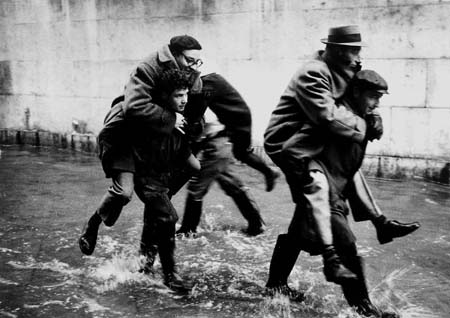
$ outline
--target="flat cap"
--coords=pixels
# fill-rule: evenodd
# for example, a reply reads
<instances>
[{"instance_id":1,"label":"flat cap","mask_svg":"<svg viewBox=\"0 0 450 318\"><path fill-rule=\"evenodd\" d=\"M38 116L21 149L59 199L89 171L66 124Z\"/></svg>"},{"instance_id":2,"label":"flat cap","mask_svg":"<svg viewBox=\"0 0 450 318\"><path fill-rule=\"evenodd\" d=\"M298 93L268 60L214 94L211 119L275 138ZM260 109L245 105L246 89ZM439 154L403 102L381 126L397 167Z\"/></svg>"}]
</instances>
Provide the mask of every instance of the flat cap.
<instances>
[{"instance_id":1,"label":"flat cap","mask_svg":"<svg viewBox=\"0 0 450 318\"><path fill-rule=\"evenodd\" d=\"M380 75L376 72L372 70L361 70L356 74L354 79L355 83L355 85L370 89L373 89L383 94L388 94L388 85L385 79Z\"/></svg>"},{"instance_id":2,"label":"flat cap","mask_svg":"<svg viewBox=\"0 0 450 318\"><path fill-rule=\"evenodd\" d=\"M175 36L170 39L169 46L172 51L177 52L181 52L185 50L201 50L202 48L200 44L196 39L191 36L187 35L178 35L180 36Z\"/></svg>"}]
</instances>

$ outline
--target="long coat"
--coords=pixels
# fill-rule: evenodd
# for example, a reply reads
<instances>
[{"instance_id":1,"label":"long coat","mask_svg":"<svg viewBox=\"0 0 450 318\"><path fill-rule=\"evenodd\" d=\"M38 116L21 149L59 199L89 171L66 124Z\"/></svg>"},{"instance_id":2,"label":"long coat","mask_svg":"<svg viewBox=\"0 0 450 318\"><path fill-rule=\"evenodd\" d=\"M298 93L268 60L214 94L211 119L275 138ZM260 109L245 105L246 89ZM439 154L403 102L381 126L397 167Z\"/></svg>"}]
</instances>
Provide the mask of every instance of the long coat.
<instances>
[{"instance_id":1,"label":"long coat","mask_svg":"<svg viewBox=\"0 0 450 318\"><path fill-rule=\"evenodd\" d=\"M366 130L366 121L339 103L343 96L353 75L350 71L336 65L324 58L323 51L318 51L313 59L307 62L295 73L281 97L279 102L272 114L267 128L264 134L264 144L265 150L269 156L285 173L291 188L294 200L296 202L295 193L302 192L298 189L304 177L305 162L321 153L324 145L330 135L343 137L358 142L363 142Z\"/></svg>"}]
</instances>

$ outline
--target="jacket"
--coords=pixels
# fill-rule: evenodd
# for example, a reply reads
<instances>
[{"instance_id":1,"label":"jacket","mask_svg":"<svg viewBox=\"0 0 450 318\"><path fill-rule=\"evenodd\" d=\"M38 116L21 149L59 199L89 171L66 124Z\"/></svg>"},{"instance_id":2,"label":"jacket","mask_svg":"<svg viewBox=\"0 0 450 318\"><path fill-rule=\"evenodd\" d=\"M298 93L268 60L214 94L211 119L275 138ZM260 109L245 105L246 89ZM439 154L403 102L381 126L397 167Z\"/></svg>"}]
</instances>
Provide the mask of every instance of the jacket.
<instances>
[{"instance_id":1,"label":"jacket","mask_svg":"<svg viewBox=\"0 0 450 318\"><path fill-rule=\"evenodd\" d=\"M149 56L142 61L131 74L128 82L125 87L124 94L123 109L125 118L133 123L142 123L147 129L161 133L171 133L174 127L171 125L172 121L172 115L169 110L165 109L155 102L156 93L155 88L162 72L169 69L179 68L167 44L159 50ZM201 80L197 71L193 75L193 86L189 92L195 94L201 91Z\"/></svg>"},{"instance_id":2,"label":"jacket","mask_svg":"<svg viewBox=\"0 0 450 318\"><path fill-rule=\"evenodd\" d=\"M107 177L111 177L114 170L136 172L133 155L139 155L142 144L146 142L149 135L171 134L175 126L176 115L171 111L158 104L159 94L156 89L159 78L163 71L179 67L169 48L167 44L143 60L132 72L124 90L124 94L113 100L112 107L105 118L104 126L99 135L99 156L102 162L102 166ZM190 91L195 94L201 90L201 80L198 73L194 73L193 86Z\"/></svg>"},{"instance_id":3,"label":"jacket","mask_svg":"<svg viewBox=\"0 0 450 318\"><path fill-rule=\"evenodd\" d=\"M216 73L212 73L201 76L202 84L202 93L189 97L189 101L185 110L185 117L188 123L188 130L195 128L195 125L200 122L207 108L211 109L218 119L225 127L225 131L233 145L234 153L245 153L251 145L252 134L252 120L250 108L237 90L222 76ZM187 133L195 139L201 135L201 127Z\"/></svg>"},{"instance_id":4,"label":"jacket","mask_svg":"<svg viewBox=\"0 0 450 318\"><path fill-rule=\"evenodd\" d=\"M332 63L325 58L322 50L315 54L314 58L303 65L294 75L282 95L278 104L272 114L264 135L264 149L277 165L286 158L301 162L305 158L313 158L321 152L324 144L329 135L340 136L358 142L363 142L366 130L366 123L363 119L339 103L347 89L348 83L353 75L350 71Z\"/></svg>"}]
</instances>

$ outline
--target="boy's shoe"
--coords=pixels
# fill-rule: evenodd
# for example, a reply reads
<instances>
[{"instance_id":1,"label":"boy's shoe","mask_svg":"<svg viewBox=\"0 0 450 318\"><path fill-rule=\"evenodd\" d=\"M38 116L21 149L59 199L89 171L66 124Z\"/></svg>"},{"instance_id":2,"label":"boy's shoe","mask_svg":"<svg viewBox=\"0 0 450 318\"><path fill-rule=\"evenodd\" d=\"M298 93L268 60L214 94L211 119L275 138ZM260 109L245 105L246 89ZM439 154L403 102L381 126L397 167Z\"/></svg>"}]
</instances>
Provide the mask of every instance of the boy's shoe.
<instances>
[{"instance_id":1,"label":"boy's shoe","mask_svg":"<svg viewBox=\"0 0 450 318\"><path fill-rule=\"evenodd\" d=\"M171 273L167 274L166 274L164 278L164 285L165 285L170 289L175 292L180 293L188 293L191 289L185 285L184 281L183 280L178 273L174 272Z\"/></svg>"},{"instance_id":2,"label":"boy's shoe","mask_svg":"<svg viewBox=\"0 0 450 318\"><path fill-rule=\"evenodd\" d=\"M383 215L379 216L374 222L377 234L378 241L382 244L390 243L394 238L402 237L407 235L415 231L420 228L420 222L404 223L394 220L389 220Z\"/></svg>"},{"instance_id":3,"label":"boy's shoe","mask_svg":"<svg viewBox=\"0 0 450 318\"><path fill-rule=\"evenodd\" d=\"M81 252L86 255L91 255L94 251L96 245L98 233L98 225L97 227L93 226L89 226L89 221L85 226L83 233L80 237L78 241Z\"/></svg>"},{"instance_id":4,"label":"boy's shoe","mask_svg":"<svg viewBox=\"0 0 450 318\"><path fill-rule=\"evenodd\" d=\"M282 285L278 285L274 286L266 287L266 295L272 297L274 297L278 295L282 295L288 297L290 301L298 302L302 302L306 299L304 293L296 291L297 290L292 289L286 284Z\"/></svg>"}]
</instances>

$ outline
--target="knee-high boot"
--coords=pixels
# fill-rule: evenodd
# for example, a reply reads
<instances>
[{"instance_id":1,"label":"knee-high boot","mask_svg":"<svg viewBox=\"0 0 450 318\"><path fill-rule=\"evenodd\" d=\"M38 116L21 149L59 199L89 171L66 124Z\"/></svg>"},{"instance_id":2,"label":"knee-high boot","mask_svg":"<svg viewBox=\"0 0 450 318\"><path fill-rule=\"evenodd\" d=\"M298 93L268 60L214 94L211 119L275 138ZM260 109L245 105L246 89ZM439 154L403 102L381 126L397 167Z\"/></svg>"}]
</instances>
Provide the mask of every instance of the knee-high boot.
<instances>
[{"instance_id":1,"label":"knee-high boot","mask_svg":"<svg viewBox=\"0 0 450 318\"><path fill-rule=\"evenodd\" d=\"M399 315L393 312L384 311L380 309L371 302L368 291L365 277L363 260L360 256L343 257L344 263L351 271L357 275L358 279L355 281L350 281L342 284L341 286L345 297L349 305L355 308L358 313L359 314L366 317L381 318L399 318Z\"/></svg>"},{"instance_id":2,"label":"knee-high boot","mask_svg":"<svg viewBox=\"0 0 450 318\"><path fill-rule=\"evenodd\" d=\"M177 232L177 234L181 233L186 234L190 232L196 233L197 226L199 225L202 212L202 206L203 200L195 200L191 194L188 194L186 199L184 215L183 216L182 224L180 228Z\"/></svg>"},{"instance_id":3,"label":"knee-high boot","mask_svg":"<svg viewBox=\"0 0 450 318\"><path fill-rule=\"evenodd\" d=\"M175 257L175 239L172 235L171 237L166 237L160 240L158 247L160 258L162 268L164 276L164 284L168 287L174 291L179 292L186 292L189 290L186 286L183 280L178 273L176 268Z\"/></svg>"},{"instance_id":4,"label":"knee-high boot","mask_svg":"<svg viewBox=\"0 0 450 318\"><path fill-rule=\"evenodd\" d=\"M290 288L287 283L288 278L295 264L301 249L299 245L291 242L287 234L279 234L273 253L269 269L269 277L266 285L266 289L269 295L272 296L278 293L282 294L290 298L291 300L300 302L304 300L304 294Z\"/></svg>"},{"instance_id":5,"label":"knee-high boot","mask_svg":"<svg viewBox=\"0 0 450 318\"><path fill-rule=\"evenodd\" d=\"M246 189L241 188L239 193L234 193L231 195L233 199L239 210L248 223L248 227L245 231L248 235L255 236L264 232L264 226L265 224L262 218L258 207L256 203Z\"/></svg>"}]
</instances>

